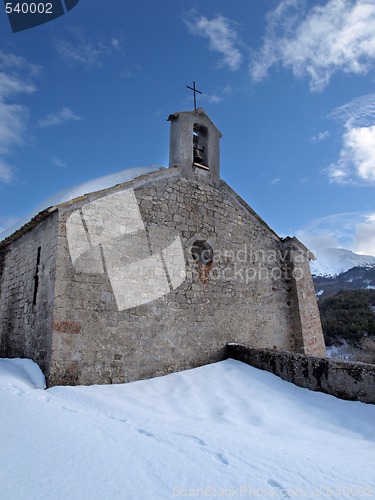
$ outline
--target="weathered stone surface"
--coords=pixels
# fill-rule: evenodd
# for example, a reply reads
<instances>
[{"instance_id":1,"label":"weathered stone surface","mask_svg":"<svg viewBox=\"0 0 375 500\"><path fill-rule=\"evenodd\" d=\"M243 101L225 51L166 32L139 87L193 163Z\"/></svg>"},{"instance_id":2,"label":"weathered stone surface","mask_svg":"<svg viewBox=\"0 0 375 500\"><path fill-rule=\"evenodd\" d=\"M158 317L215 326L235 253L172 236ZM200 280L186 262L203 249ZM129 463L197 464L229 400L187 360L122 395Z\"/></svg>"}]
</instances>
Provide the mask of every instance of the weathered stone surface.
<instances>
[{"instance_id":1,"label":"weathered stone surface","mask_svg":"<svg viewBox=\"0 0 375 500\"><path fill-rule=\"evenodd\" d=\"M288 352L283 352L266 349L257 349L249 346L237 344L228 344L227 349L227 356L263 370L269 371L285 380L310 390L323 392L343 399L352 400L375 404L375 366L357 362L341 362L314 356L304 355Z\"/></svg>"},{"instance_id":2,"label":"weathered stone surface","mask_svg":"<svg viewBox=\"0 0 375 500\"><path fill-rule=\"evenodd\" d=\"M0 357L24 357L34 359L48 376L51 352L53 311L54 303L55 267L58 244L57 226L58 216L57 212L45 219L31 230L2 249L2 271L0 275ZM38 251L40 247L40 254L38 266Z\"/></svg>"},{"instance_id":3,"label":"weathered stone surface","mask_svg":"<svg viewBox=\"0 0 375 500\"><path fill-rule=\"evenodd\" d=\"M66 384L118 383L142 379L224 359L227 342L247 343L253 347L312 353L324 355L324 344L309 266L309 253L297 239L282 240L266 224L220 177L219 146L220 133L203 111L173 114L171 132L171 167L95 193L91 193L43 212L43 216L0 245L0 356L27 356L38 362L45 371L49 385ZM193 131L199 134L208 170L192 164Z\"/></svg>"},{"instance_id":4,"label":"weathered stone surface","mask_svg":"<svg viewBox=\"0 0 375 500\"><path fill-rule=\"evenodd\" d=\"M291 315L293 330L297 334L294 338L294 347L293 351L318 356L325 356L325 347L319 312L312 279L305 279L305 277L310 275L310 269L308 255L305 255L300 243L293 238L286 238L284 241L284 250L287 252L286 257L289 278L293 284L290 295Z\"/></svg>"}]
</instances>

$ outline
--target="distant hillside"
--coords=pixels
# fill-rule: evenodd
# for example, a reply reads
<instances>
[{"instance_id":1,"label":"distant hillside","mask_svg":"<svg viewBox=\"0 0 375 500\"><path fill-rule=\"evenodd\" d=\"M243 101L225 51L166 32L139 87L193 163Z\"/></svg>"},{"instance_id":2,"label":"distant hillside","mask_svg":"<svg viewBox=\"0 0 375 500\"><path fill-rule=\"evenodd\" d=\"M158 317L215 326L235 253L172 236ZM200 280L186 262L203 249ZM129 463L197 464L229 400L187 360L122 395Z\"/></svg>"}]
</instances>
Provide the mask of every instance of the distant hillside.
<instances>
[{"instance_id":1,"label":"distant hillside","mask_svg":"<svg viewBox=\"0 0 375 500\"><path fill-rule=\"evenodd\" d=\"M331 357L335 358L360 361L370 363L375 363L375 290L342 290L334 294L319 299L318 303L326 345L328 346L328 353Z\"/></svg>"},{"instance_id":2,"label":"distant hillside","mask_svg":"<svg viewBox=\"0 0 375 500\"><path fill-rule=\"evenodd\" d=\"M314 275L313 279L317 296L325 297L333 293L335 293L341 290L375 290L375 267L360 267L358 266L334 276L318 276Z\"/></svg>"},{"instance_id":3,"label":"distant hillside","mask_svg":"<svg viewBox=\"0 0 375 500\"><path fill-rule=\"evenodd\" d=\"M366 255L360 255L345 249L328 249L317 254L317 261L311 263L311 269L320 312L327 350L327 354L334 359L355 360L375 364L375 257Z\"/></svg>"}]
</instances>

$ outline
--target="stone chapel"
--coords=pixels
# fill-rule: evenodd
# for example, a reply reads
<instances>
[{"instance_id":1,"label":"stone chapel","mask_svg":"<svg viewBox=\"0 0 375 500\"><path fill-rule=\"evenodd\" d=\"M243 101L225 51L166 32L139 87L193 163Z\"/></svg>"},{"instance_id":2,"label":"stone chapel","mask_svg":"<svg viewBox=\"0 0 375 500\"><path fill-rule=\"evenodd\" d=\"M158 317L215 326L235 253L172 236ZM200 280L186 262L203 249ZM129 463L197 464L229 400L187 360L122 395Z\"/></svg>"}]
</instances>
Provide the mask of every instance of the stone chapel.
<instances>
[{"instance_id":1,"label":"stone chapel","mask_svg":"<svg viewBox=\"0 0 375 500\"><path fill-rule=\"evenodd\" d=\"M309 264L314 255L295 237L280 238L220 177L220 132L202 109L170 115L170 168L138 173L133 179L95 192L91 192L44 210L0 244L0 357L31 357L45 372L48 385L120 383L148 378L221 360L225 358L227 343L238 342L249 346L324 356L325 347Z\"/></svg>"}]
</instances>

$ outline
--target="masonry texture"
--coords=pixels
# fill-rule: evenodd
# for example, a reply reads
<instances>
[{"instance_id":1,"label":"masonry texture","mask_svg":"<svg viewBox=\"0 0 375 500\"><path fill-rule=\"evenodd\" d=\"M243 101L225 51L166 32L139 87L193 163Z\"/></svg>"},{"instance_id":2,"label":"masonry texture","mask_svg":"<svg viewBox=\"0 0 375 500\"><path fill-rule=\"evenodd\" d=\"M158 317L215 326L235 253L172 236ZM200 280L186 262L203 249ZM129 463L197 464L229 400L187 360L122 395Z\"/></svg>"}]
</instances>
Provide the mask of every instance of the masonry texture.
<instances>
[{"instance_id":1,"label":"masonry texture","mask_svg":"<svg viewBox=\"0 0 375 500\"><path fill-rule=\"evenodd\" d=\"M324 356L325 348L309 265L310 253L296 238L280 239L266 224L225 182L220 180L218 164L192 168L186 176L186 163L139 177L132 181L76 199L45 211L40 217L0 245L1 315L0 357L30 357L41 365L49 385L68 384L118 383L143 379L224 359L228 342L245 343L254 347L314 354ZM220 136L215 126L213 140L209 143L210 121L199 111L188 114L194 127L201 118L208 131L205 138L211 149L209 157L218 162L218 152L214 150ZM172 121L180 119L177 113ZM203 247L202 259L198 254Z\"/></svg>"},{"instance_id":2,"label":"masonry texture","mask_svg":"<svg viewBox=\"0 0 375 500\"><path fill-rule=\"evenodd\" d=\"M0 314L0 357L18 357L31 358L37 362L45 373L49 370L51 356L52 328L56 268L55 268L57 248L58 213L54 212L33 229L0 250L1 305ZM38 266L38 252L40 256L40 262Z\"/></svg>"},{"instance_id":3,"label":"masonry texture","mask_svg":"<svg viewBox=\"0 0 375 500\"><path fill-rule=\"evenodd\" d=\"M343 399L352 400L375 404L375 366L358 362L343 362L295 353L275 351L268 349L255 349L246 345L231 344L227 345L227 356L246 363L257 368L272 372L283 379L301 387L316 391L323 392Z\"/></svg>"}]
</instances>

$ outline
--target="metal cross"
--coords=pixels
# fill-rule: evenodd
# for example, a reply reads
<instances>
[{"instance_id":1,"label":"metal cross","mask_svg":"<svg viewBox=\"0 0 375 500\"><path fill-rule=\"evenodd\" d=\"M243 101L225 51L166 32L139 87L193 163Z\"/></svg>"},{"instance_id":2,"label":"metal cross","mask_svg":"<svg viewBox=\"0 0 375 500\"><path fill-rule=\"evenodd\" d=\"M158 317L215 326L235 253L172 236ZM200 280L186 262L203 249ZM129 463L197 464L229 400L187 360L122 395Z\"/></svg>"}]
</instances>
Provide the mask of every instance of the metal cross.
<instances>
[{"instance_id":1,"label":"metal cross","mask_svg":"<svg viewBox=\"0 0 375 500\"><path fill-rule=\"evenodd\" d=\"M194 92L194 110L196 110L197 109L196 104L196 93L202 94L202 92L196 89L196 82L193 82L193 87L188 86L186 87Z\"/></svg>"}]
</instances>

